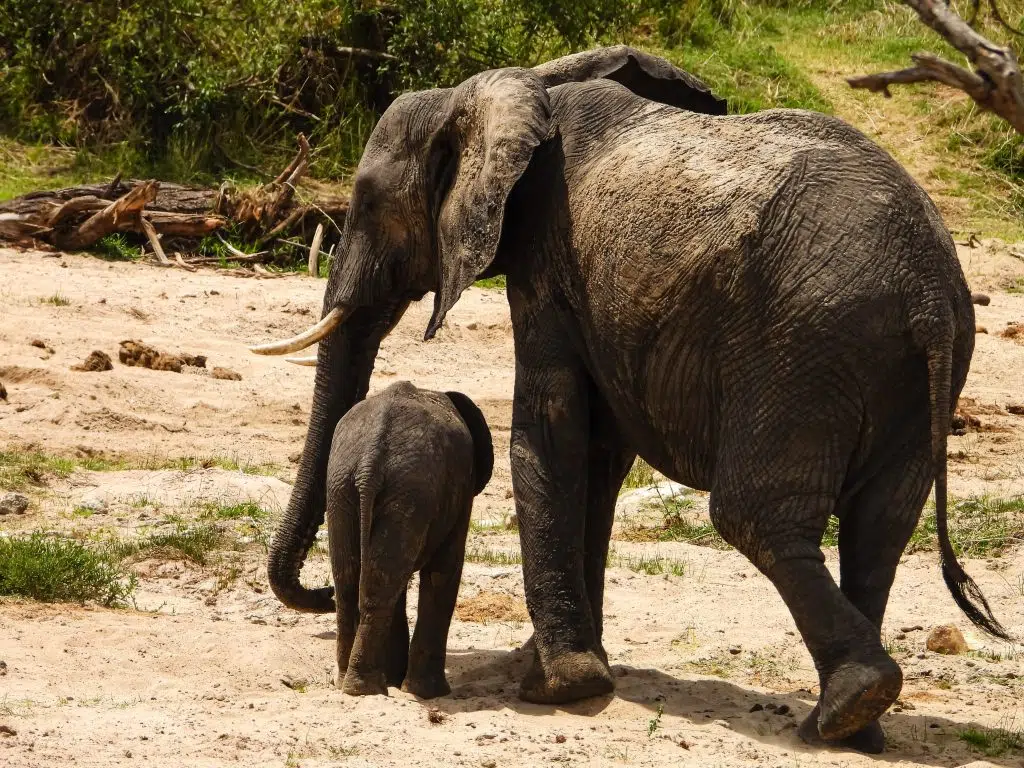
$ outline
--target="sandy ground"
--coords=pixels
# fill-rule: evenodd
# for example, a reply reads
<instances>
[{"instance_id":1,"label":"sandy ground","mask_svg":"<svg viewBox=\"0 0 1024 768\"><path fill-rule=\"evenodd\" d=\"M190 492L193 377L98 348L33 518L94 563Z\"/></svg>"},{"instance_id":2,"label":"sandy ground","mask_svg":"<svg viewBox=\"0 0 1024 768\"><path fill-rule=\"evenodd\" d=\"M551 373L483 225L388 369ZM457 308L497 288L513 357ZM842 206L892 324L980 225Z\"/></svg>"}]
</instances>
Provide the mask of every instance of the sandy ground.
<instances>
[{"instance_id":1,"label":"sandy ground","mask_svg":"<svg viewBox=\"0 0 1024 768\"><path fill-rule=\"evenodd\" d=\"M617 680L616 696L559 709L525 704L514 695L527 660L515 650L532 631L524 615L519 566L468 563L448 647L452 696L426 704L393 689L389 697L348 698L334 688L334 620L285 611L267 590L259 542L232 554L231 571L150 558L133 565L141 580L134 607L122 610L0 601L0 727L0 765L365 766L411 765L530 766L539 764L733 766L867 765L877 760L845 752L809 750L795 737L795 726L811 708L817 691L811 662L774 588L738 554L683 544L635 544L617 539L608 579L605 641ZM33 493L29 515L0 518L4 532L37 529L126 536L157 529L209 502L256 501L273 515L284 507L309 412L313 371L247 353L246 345L296 332L318 315L324 282L302 277L256 280L67 256L0 250L0 378L9 394L0 404L0 448L74 456L127 457L139 467L156 467L181 456L209 459L207 468L76 472ZM894 588L884 634L907 679L900 705L882 718L890 746L883 760L900 765L1024 765L1021 751L988 756L959 737L966 728L1024 728L1020 655L974 632L944 589L934 553L907 556ZM514 511L507 462L514 358L507 304L501 292L469 290L433 343L421 343L431 301L412 308L382 349L372 390L405 378L427 387L461 389L481 404L496 436L496 471L474 514L485 523L503 520ZM989 242L960 252L973 289L989 292L992 305L978 308L978 345L965 396L982 426L950 441L951 490L955 495L1024 493L1024 418L1005 413L1005 404L1024 401L1024 342L999 335L1011 322L1024 322L1024 296L1003 290L1024 268L1009 246ZM1010 631L1024 633L1024 551L966 563ZM127 367L117 363L118 342L135 338L166 351L198 353L241 374L241 382ZM924 651L926 632L940 622L962 628L974 652L951 658ZM514 552L517 538L501 529L473 532L470 547L478 553ZM113 371L92 374L69 369L96 348L115 359ZM626 563L663 557L683 576L635 573ZM311 583L329 578L325 555L315 550L303 575ZM639 513L643 491L623 495L620 519ZM87 500L105 502L106 514L78 517L74 508ZM226 459L262 471L252 474L218 468ZM43 302L60 293L67 306Z\"/></svg>"}]
</instances>

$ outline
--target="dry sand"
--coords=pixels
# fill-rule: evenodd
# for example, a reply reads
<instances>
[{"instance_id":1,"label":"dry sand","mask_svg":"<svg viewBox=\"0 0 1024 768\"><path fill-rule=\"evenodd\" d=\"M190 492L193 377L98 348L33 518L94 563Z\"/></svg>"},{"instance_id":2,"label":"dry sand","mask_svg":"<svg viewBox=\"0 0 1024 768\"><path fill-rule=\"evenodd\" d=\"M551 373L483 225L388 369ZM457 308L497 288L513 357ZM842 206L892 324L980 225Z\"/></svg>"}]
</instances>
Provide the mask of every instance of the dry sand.
<instances>
[{"instance_id":1,"label":"dry sand","mask_svg":"<svg viewBox=\"0 0 1024 768\"><path fill-rule=\"evenodd\" d=\"M605 642L618 683L615 697L559 708L525 704L514 695L527 660L515 650L532 632L523 610L520 567L469 563L449 641L450 696L426 704L393 689L389 697L348 698L333 688L334 616L305 616L283 609L268 591L258 544L232 555L230 572L156 558L134 564L141 582L133 608L117 610L6 600L0 607L0 766L378 766L401 765L531 766L550 763L598 766L753 766L868 765L878 760L840 751L807 749L795 736L795 726L813 705L816 689L812 664L774 588L738 554L683 544L637 544L615 540L616 566L608 571ZM252 500L276 514L285 504L309 413L313 370L249 354L245 346L296 332L318 315L324 282L298 276L266 281L93 259L0 249L0 378L9 394L0 404L0 448L83 456L129 456L140 466L158 466L175 457L207 457L209 468L89 472L81 470L34 493L29 515L0 518L3 531L38 529L127 536L170 525L174 514L189 518L202 503ZM972 630L942 584L934 552L906 556L893 589L885 635L907 678L900 705L882 718L890 746L883 760L903 766L1024 765L1018 751L990 757L958 737L966 728L1024 728L1020 657ZM372 390L404 378L426 387L462 389L481 404L496 436L496 475L474 509L480 521L501 521L513 513L508 460L514 349L503 293L471 289L434 342L421 343L431 301L413 307L382 349ZM989 242L960 252L973 289L991 293L992 305L976 309L982 326L966 396L982 427L950 441L952 494L1024 493L1024 418L1005 413L1006 403L1024 401L1024 343L998 335L1012 322L1024 322L1024 296L1002 290L1024 267L1007 246ZM1024 633L1024 551L966 563L1010 631ZM164 352L199 354L242 375L240 381L127 367L117 361L118 343L138 339ZM976 653L948 658L924 651L927 629L942 622L957 624ZM475 531L469 547L478 553L517 550L514 533ZM683 576L638 574L624 564L659 555L682 566ZM103 350L115 360L112 372L72 372L92 350ZM311 583L329 578L324 554L316 550L303 573ZM619 519L642 513L641 492L624 495ZM225 459L265 467L269 475L218 469ZM72 511L84 501L104 502L107 513L82 518ZM41 301L58 293L71 303L63 307Z\"/></svg>"}]
</instances>

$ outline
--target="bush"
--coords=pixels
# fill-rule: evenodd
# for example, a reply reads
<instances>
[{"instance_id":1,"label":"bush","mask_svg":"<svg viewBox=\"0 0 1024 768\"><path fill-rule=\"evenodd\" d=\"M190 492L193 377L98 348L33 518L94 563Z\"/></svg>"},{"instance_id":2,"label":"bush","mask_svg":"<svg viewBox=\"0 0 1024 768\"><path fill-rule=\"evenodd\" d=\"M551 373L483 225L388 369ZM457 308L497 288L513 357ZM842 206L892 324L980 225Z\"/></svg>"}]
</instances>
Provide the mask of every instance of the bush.
<instances>
[{"instance_id":1,"label":"bush","mask_svg":"<svg viewBox=\"0 0 1024 768\"><path fill-rule=\"evenodd\" d=\"M137 579L122 566L117 558L104 551L90 548L75 540L34 533L26 537L0 538L0 595L25 597L46 602L81 602L92 601L106 606L121 605L133 593L137 585Z\"/></svg>"}]
</instances>

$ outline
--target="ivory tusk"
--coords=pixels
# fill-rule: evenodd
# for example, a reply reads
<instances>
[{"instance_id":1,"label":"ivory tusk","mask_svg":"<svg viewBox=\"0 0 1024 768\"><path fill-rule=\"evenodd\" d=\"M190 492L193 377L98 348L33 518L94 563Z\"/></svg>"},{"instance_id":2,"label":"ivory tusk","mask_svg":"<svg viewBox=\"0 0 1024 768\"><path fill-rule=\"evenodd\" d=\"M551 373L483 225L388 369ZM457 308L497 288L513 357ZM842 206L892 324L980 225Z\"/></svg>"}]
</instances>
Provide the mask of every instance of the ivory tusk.
<instances>
[{"instance_id":1,"label":"ivory tusk","mask_svg":"<svg viewBox=\"0 0 1024 768\"><path fill-rule=\"evenodd\" d=\"M310 356L306 357L293 357L285 358L285 361L296 365L316 367L318 358L316 356Z\"/></svg>"},{"instance_id":2,"label":"ivory tusk","mask_svg":"<svg viewBox=\"0 0 1024 768\"><path fill-rule=\"evenodd\" d=\"M269 343L249 348L254 353L264 355L283 355L303 350L326 337L345 320L345 312L337 306L329 312L324 318L315 325L294 337L280 341Z\"/></svg>"}]
</instances>

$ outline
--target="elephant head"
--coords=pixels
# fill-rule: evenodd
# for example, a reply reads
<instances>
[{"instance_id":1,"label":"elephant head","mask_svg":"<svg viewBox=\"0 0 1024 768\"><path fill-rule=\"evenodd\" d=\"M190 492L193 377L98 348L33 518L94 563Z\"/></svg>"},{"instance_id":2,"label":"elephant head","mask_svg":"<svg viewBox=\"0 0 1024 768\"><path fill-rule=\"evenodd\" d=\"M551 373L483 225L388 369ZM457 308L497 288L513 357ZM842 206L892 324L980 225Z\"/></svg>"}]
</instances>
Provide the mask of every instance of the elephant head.
<instances>
[{"instance_id":1,"label":"elephant head","mask_svg":"<svg viewBox=\"0 0 1024 768\"><path fill-rule=\"evenodd\" d=\"M639 94L671 105L714 114L724 113L724 103L713 97L700 81L663 60L621 45L577 54L530 69L512 68L482 72L456 87L404 94L387 109L369 138L355 176L350 208L326 288L321 322L293 339L252 348L259 354L287 354L320 342L310 423L289 506L269 551L268 574L273 593L290 608L315 612L333 611L332 589L309 590L301 586L298 571L323 519L326 467L335 426L346 411L365 396L381 339L396 325L410 302L434 291L434 309L424 339L432 338L461 294L494 262L500 243L507 199L539 146L558 132L551 118L547 88L567 82L601 78L615 79Z\"/></svg>"}]
</instances>

